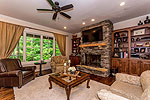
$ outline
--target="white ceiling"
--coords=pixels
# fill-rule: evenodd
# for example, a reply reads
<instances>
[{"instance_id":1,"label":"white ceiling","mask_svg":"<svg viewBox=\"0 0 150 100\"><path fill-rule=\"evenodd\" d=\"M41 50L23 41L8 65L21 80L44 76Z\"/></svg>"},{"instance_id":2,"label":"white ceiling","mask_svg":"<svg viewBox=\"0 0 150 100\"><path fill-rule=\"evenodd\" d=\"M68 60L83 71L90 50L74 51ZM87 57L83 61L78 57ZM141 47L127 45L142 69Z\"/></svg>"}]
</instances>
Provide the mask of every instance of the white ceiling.
<instances>
[{"instance_id":1,"label":"white ceiling","mask_svg":"<svg viewBox=\"0 0 150 100\"><path fill-rule=\"evenodd\" d=\"M72 19L70 20L66 19L60 15L58 15L58 17L56 21L53 21L52 18L53 13L40 13L36 11L37 8L41 9L42 8L50 8L52 7L48 4L47 0L0 0L0 14L6 15L9 16L16 18L34 23L53 28L73 33L79 32L82 27L83 27L82 23L83 21L87 23L85 24L88 25L108 19L112 21L114 23L125 20L143 15L150 13L150 0L54 0L52 1L57 1L61 4L59 5L62 6L69 4L73 4L74 5L74 9L66 13L72 16ZM126 5L122 7L120 7L120 3L123 1L127 2L126 3ZM93 18L97 20L94 22L92 22L89 20ZM67 26L67 30L62 29L64 28L62 27Z\"/></svg>"}]
</instances>

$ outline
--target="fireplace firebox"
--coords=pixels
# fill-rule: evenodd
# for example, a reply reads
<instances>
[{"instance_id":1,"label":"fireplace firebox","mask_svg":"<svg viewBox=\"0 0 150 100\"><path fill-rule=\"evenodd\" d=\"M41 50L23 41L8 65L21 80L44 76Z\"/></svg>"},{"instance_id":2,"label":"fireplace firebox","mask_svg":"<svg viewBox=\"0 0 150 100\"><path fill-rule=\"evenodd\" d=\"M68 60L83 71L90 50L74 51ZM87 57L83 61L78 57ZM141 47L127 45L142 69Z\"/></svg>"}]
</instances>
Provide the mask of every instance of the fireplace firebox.
<instances>
[{"instance_id":1,"label":"fireplace firebox","mask_svg":"<svg viewBox=\"0 0 150 100\"><path fill-rule=\"evenodd\" d=\"M85 54L85 64L83 64L88 66L101 68L101 55L89 54Z\"/></svg>"}]
</instances>

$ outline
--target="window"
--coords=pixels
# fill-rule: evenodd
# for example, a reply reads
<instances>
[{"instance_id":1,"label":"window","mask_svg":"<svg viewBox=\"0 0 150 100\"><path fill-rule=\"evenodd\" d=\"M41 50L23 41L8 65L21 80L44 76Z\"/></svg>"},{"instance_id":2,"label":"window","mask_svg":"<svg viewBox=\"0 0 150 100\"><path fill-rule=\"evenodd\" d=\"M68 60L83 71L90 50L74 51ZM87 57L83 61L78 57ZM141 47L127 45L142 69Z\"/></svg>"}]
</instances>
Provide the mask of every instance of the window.
<instances>
[{"instance_id":1,"label":"window","mask_svg":"<svg viewBox=\"0 0 150 100\"><path fill-rule=\"evenodd\" d=\"M40 35L27 34L26 37L26 61L37 61L41 59L41 49L40 44L41 42Z\"/></svg>"},{"instance_id":2,"label":"window","mask_svg":"<svg viewBox=\"0 0 150 100\"><path fill-rule=\"evenodd\" d=\"M54 52L56 56L61 55L61 53L59 49L56 41L54 41L53 37L48 36L38 35L27 33L24 32L24 35L22 36L21 37L18 44L17 45L14 51L10 57L11 58L17 58L21 60L23 63L23 61L25 62L34 61L38 61L42 59L45 60L49 60L54 54ZM53 47L54 42L55 42L55 46ZM55 49L55 53L54 51ZM23 47L24 46L26 47Z\"/></svg>"},{"instance_id":3,"label":"window","mask_svg":"<svg viewBox=\"0 0 150 100\"><path fill-rule=\"evenodd\" d=\"M14 51L10 57L11 58L15 58L13 59L17 58L21 60L22 62L23 60L23 36L21 36L18 44L17 44L15 49L14 50Z\"/></svg>"},{"instance_id":4,"label":"window","mask_svg":"<svg viewBox=\"0 0 150 100\"><path fill-rule=\"evenodd\" d=\"M58 46L57 42L55 40L55 55L57 56L61 55L61 53Z\"/></svg>"},{"instance_id":5,"label":"window","mask_svg":"<svg viewBox=\"0 0 150 100\"><path fill-rule=\"evenodd\" d=\"M53 54L53 38L49 37L43 36L43 60L47 60L51 58Z\"/></svg>"}]
</instances>

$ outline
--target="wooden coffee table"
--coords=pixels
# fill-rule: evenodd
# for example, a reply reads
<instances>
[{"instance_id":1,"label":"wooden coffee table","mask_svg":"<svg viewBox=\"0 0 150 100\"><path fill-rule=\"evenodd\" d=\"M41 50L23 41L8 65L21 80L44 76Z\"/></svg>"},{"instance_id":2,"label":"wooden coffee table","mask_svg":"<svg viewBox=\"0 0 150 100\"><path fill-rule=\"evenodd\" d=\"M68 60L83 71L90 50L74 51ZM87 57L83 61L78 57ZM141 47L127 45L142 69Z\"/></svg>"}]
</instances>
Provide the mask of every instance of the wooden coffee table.
<instances>
[{"instance_id":1,"label":"wooden coffee table","mask_svg":"<svg viewBox=\"0 0 150 100\"><path fill-rule=\"evenodd\" d=\"M83 73L80 72L78 75L66 74L57 73L49 75L49 81L50 85L49 89L52 89L52 82L53 82L62 87L65 88L66 93L67 97L67 100L71 100L68 98L70 97L71 89L72 88L86 81L87 79L87 88L90 88L89 84L90 80L90 78L89 74Z\"/></svg>"}]
</instances>

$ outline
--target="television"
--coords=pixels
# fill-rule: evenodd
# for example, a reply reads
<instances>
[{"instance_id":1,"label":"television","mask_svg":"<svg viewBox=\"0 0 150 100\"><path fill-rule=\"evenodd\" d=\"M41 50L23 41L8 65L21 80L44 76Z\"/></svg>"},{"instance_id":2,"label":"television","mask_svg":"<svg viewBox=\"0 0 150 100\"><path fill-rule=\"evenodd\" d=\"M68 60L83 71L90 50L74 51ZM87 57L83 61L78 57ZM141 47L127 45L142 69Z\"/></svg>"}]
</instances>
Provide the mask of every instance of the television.
<instances>
[{"instance_id":1,"label":"television","mask_svg":"<svg viewBox=\"0 0 150 100\"><path fill-rule=\"evenodd\" d=\"M94 28L88 30L82 31L82 39L83 43L87 42L91 42L102 41L103 39L103 31L102 26Z\"/></svg>"}]
</instances>

